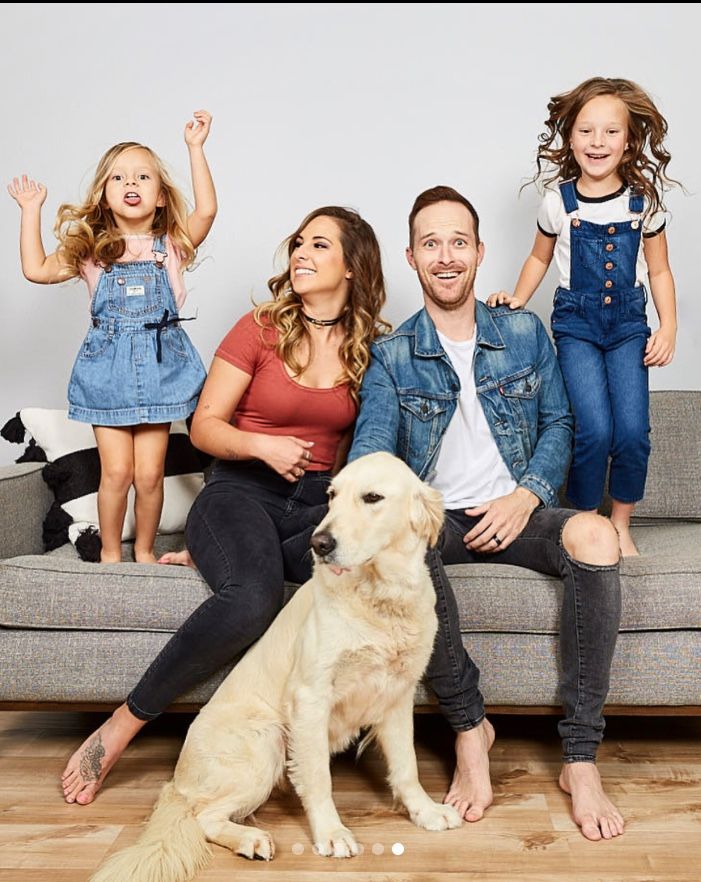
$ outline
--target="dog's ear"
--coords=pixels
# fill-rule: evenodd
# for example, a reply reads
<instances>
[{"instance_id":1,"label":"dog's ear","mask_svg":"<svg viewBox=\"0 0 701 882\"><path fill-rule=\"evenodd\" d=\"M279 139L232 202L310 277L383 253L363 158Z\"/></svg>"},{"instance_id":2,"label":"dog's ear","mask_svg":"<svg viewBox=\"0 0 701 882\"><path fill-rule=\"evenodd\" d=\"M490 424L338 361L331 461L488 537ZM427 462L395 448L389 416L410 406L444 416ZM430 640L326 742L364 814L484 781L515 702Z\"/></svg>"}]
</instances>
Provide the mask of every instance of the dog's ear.
<instances>
[{"instance_id":1,"label":"dog's ear","mask_svg":"<svg viewBox=\"0 0 701 882\"><path fill-rule=\"evenodd\" d=\"M413 497L410 506L409 516L411 525L421 537L426 539L429 546L435 545L444 521L444 514L443 501L441 493L422 482Z\"/></svg>"}]
</instances>

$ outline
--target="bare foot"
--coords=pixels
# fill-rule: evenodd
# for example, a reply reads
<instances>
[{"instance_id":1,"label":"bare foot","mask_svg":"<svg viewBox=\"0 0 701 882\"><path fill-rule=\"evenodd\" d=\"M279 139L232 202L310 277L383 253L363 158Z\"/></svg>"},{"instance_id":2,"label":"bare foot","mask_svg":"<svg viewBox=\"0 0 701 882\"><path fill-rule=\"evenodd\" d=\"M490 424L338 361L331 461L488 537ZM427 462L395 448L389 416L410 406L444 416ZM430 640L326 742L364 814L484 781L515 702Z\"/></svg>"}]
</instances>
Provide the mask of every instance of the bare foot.
<instances>
[{"instance_id":1,"label":"bare foot","mask_svg":"<svg viewBox=\"0 0 701 882\"><path fill-rule=\"evenodd\" d=\"M624 527L614 524L617 530L619 537L619 543L622 557L639 556L639 552L635 544L630 531L629 527Z\"/></svg>"},{"instance_id":2,"label":"bare foot","mask_svg":"<svg viewBox=\"0 0 701 882\"><path fill-rule=\"evenodd\" d=\"M109 553L104 551L103 549L100 556L100 563L121 563L121 552L115 553Z\"/></svg>"},{"instance_id":3,"label":"bare foot","mask_svg":"<svg viewBox=\"0 0 701 882\"><path fill-rule=\"evenodd\" d=\"M478 821L482 818L486 809L494 801L489 772L489 759L488 754L495 740L494 730L490 722L485 718L482 722L472 729L458 733L456 740L456 767L450 788L443 802L453 806L464 819L470 822Z\"/></svg>"},{"instance_id":4,"label":"bare foot","mask_svg":"<svg viewBox=\"0 0 701 882\"><path fill-rule=\"evenodd\" d=\"M574 819L581 828L583 835L590 840L611 839L624 833L624 819L604 792L598 769L593 762L575 762L563 765L559 780L560 787L572 797Z\"/></svg>"},{"instance_id":5,"label":"bare foot","mask_svg":"<svg viewBox=\"0 0 701 882\"><path fill-rule=\"evenodd\" d=\"M160 557L157 562L163 564L186 566L196 569L193 559L192 559L188 550L186 549L179 552L167 552Z\"/></svg>"},{"instance_id":6,"label":"bare foot","mask_svg":"<svg viewBox=\"0 0 701 882\"><path fill-rule=\"evenodd\" d=\"M145 552L135 550L134 556L137 563L155 564L159 562L152 551L143 551Z\"/></svg>"},{"instance_id":7,"label":"bare foot","mask_svg":"<svg viewBox=\"0 0 701 882\"><path fill-rule=\"evenodd\" d=\"M111 717L94 733L90 735L70 759L61 777L61 784L66 802L86 805L92 802L110 770L134 736L146 722L135 717L125 704L117 708Z\"/></svg>"}]
</instances>

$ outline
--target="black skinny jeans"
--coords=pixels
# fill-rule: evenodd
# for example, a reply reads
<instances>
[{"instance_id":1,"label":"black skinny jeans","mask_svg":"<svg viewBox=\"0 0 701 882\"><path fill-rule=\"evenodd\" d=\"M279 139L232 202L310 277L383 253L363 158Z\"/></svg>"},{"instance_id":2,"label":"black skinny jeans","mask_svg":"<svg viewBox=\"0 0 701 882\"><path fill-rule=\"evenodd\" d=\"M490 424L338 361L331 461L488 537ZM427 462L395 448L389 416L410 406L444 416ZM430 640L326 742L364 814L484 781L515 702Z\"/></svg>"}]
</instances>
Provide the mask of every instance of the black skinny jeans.
<instances>
[{"instance_id":1,"label":"black skinny jeans","mask_svg":"<svg viewBox=\"0 0 701 882\"><path fill-rule=\"evenodd\" d=\"M484 718L484 703L479 687L479 671L463 646L456 601L443 565L465 563L509 564L560 577L564 588L560 622L560 695L566 717L558 725L565 762L594 761L604 730L603 706L608 692L610 670L620 622L621 601L618 565L600 566L583 563L572 558L562 546L562 533L567 522L577 511L558 508L538 508L531 516L521 534L503 551L489 554L473 552L465 546L463 538L481 518L467 515L461 510L447 511L445 524L437 547L428 551L427 560L437 597L438 633L426 675L439 700L440 708L455 731L471 729Z\"/></svg>"},{"instance_id":2,"label":"black skinny jeans","mask_svg":"<svg viewBox=\"0 0 701 882\"><path fill-rule=\"evenodd\" d=\"M326 489L330 479L329 472L307 471L296 483L290 483L259 461L217 462L206 486L197 497L188 516L185 533L186 544L196 566L214 593L196 609L167 643L126 700L130 710L138 719L151 720L163 712L174 700L238 657L264 633L284 604L284 581L305 582L311 575L310 534L325 512Z\"/></svg>"}]
</instances>

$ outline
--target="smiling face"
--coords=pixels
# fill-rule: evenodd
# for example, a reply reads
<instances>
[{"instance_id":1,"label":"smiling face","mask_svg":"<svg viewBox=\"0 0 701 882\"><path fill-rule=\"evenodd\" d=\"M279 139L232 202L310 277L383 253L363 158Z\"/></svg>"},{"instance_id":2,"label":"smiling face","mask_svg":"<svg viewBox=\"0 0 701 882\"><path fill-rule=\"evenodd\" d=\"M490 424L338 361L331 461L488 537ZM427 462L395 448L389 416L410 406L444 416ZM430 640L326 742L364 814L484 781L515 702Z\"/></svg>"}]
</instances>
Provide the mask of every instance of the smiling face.
<instances>
[{"instance_id":1,"label":"smiling face","mask_svg":"<svg viewBox=\"0 0 701 882\"><path fill-rule=\"evenodd\" d=\"M165 195L162 189L160 176L155 161L148 150L139 147L125 150L117 157L109 171L105 186L103 200L112 213L117 227L124 233L147 233L151 231L156 209L165 205Z\"/></svg>"},{"instance_id":2,"label":"smiling face","mask_svg":"<svg viewBox=\"0 0 701 882\"><path fill-rule=\"evenodd\" d=\"M623 183L617 173L627 146L628 128L628 111L623 101L612 95L602 95L589 100L582 108L576 118L570 136L570 143L574 158L582 172L582 178L615 189Z\"/></svg>"},{"instance_id":3,"label":"smiling face","mask_svg":"<svg viewBox=\"0 0 701 882\"><path fill-rule=\"evenodd\" d=\"M432 304L442 310L455 312L474 297L474 283L478 267L483 259L484 249L482 243L477 241L473 219L467 208L459 202L441 201L427 206L418 212L413 221L412 247L407 248L406 254L409 264L417 272L427 305Z\"/></svg>"},{"instance_id":4,"label":"smiling face","mask_svg":"<svg viewBox=\"0 0 701 882\"><path fill-rule=\"evenodd\" d=\"M290 254L290 280L294 292L305 300L312 300L315 306L324 308L317 295L322 295L330 301L345 303L348 297L349 286L352 273L346 264L341 241L341 228L335 220L326 216L316 216L298 234Z\"/></svg>"}]
</instances>

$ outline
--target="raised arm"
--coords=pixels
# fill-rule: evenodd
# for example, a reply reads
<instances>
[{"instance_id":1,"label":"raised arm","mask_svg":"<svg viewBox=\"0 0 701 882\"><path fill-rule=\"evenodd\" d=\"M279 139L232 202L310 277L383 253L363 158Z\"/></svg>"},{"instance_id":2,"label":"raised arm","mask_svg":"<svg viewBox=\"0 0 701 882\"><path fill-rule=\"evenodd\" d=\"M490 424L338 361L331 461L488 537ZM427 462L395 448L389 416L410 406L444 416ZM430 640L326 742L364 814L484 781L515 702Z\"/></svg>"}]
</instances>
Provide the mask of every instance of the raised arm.
<instances>
[{"instance_id":1,"label":"raised arm","mask_svg":"<svg viewBox=\"0 0 701 882\"><path fill-rule=\"evenodd\" d=\"M21 211L20 238L20 252L22 271L27 280L41 284L52 284L72 278L76 274L61 262L56 252L47 256L44 249L41 232L41 208L47 196L47 191L45 186L24 175L20 178L15 177L8 187L9 194L19 204Z\"/></svg>"},{"instance_id":2,"label":"raised arm","mask_svg":"<svg viewBox=\"0 0 701 882\"><path fill-rule=\"evenodd\" d=\"M643 240L643 248L648 270L650 289L659 320L659 329L653 333L647 342L644 359L645 366L664 366L670 363L674 357L677 328L675 285L668 259L667 243L665 231Z\"/></svg>"},{"instance_id":3,"label":"raised arm","mask_svg":"<svg viewBox=\"0 0 701 882\"><path fill-rule=\"evenodd\" d=\"M538 229L533 247L522 268L512 296L503 291L489 296L487 303L491 308L503 304L508 305L513 309L525 307L542 281L548 269L552 259L556 238L545 235Z\"/></svg>"},{"instance_id":4,"label":"raised arm","mask_svg":"<svg viewBox=\"0 0 701 882\"><path fill-rule=\"evenodd\" d=\"M250 375L220 357L215 356L193 417L191 436L194 445L205 452L223 460L261 460L286 479L292 482L298 479L309 464L313 443L294 437L242 431L230 423L235 412L252 379Z\"/></svg>"},{"instance_id":5,"label":"raised arm","mask_svg":"<svg viewBox=\"0 0 701 882\"><path fill-rule=\"evenodd\" d=\"M211 114L204 110L200 110L193 113L195 121L190 121L186 124L184 136L189 152L192 182L195 205L193 212L188 216L187 223L188 234L194 246L199 246L206 237L210 230L217 212L217 203L216 194L210 170L205 156L203 147L209 133L212 119Z\"/></svg>"}]
</instances>

